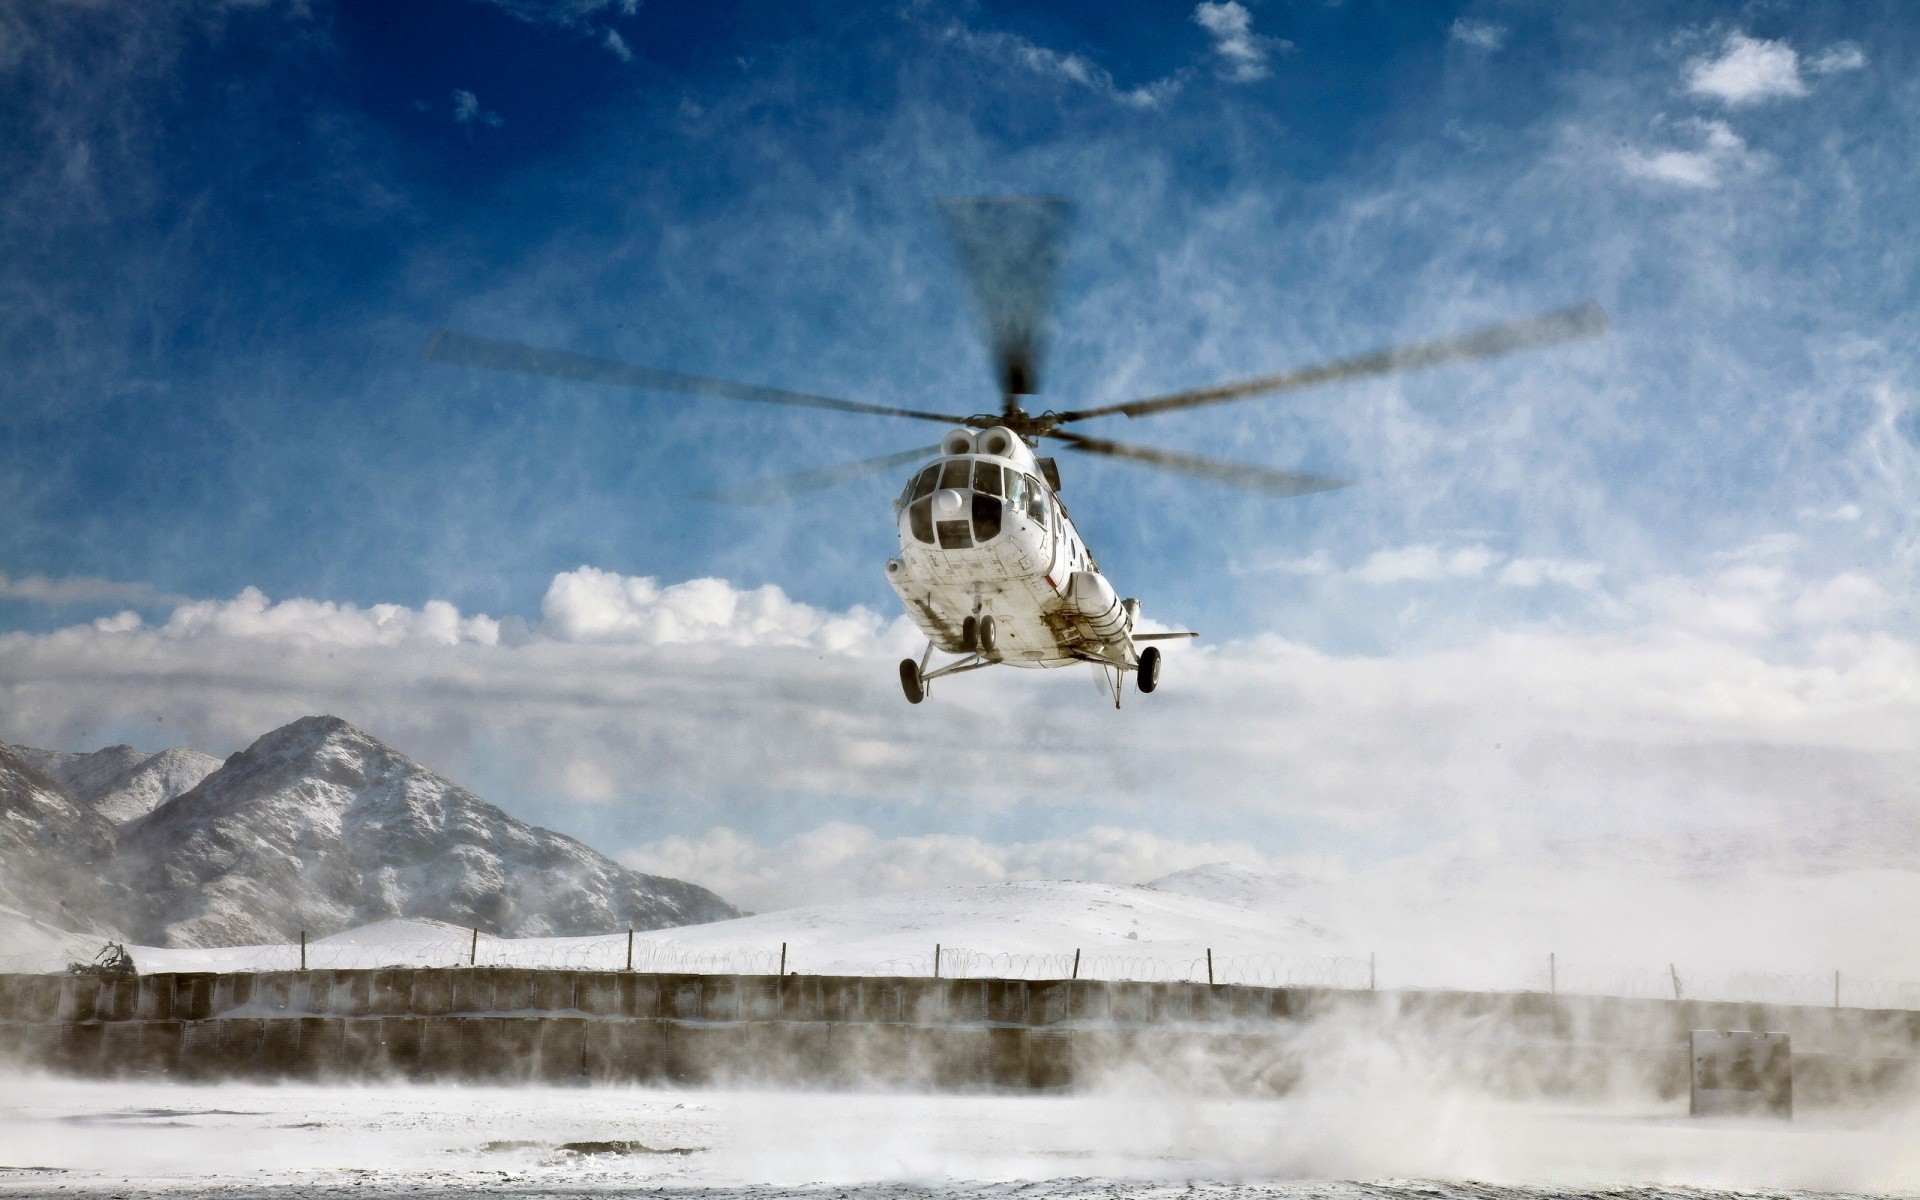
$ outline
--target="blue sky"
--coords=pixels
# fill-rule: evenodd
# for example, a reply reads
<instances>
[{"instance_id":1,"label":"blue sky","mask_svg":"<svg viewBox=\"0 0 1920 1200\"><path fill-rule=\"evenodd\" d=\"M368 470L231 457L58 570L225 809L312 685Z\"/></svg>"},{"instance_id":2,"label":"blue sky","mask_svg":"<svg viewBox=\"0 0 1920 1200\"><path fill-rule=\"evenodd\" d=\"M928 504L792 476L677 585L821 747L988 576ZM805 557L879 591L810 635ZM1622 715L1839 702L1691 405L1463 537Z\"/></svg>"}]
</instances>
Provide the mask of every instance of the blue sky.
<instances>
[{"instance_id":1,"label":"blue sky","mask_svg":"<svg viewBox=\"0 0 1920 1200\"><path fill-rule=\"evenodd\" d=\"M1836 629L1911 650L1915 569L1916 24L1902 5L1392 3L709 5L540 0L269 1L105 9L65 2L0 8L0 346L7 372L0 424L0 625L42 670L5 681L8 740L188 739L223 754L274 719L327 703L521 810L615 843L724 825L770 840L837 819L900 836L966 828L1005 842L1109 825L1167 836L1191 822L1156 814L1206 776L1186 760L1133 761L1143 734L1064 723L1055 732L1103 764L1090 781L1012 789L988 823L922 758L864 795L851 742L814 767L714 781L698 740L632 753L538 741L557 714L514 724L539 767L484 748L506 728L421 698L415 677L328 688L295 671L253 708L180 682L252 651L165 641L170 613L239 596L421 614L432 601L500 622L500 646L558 638L554 580L585 567L620 578L773 587L812 614L877 613L872 655L833 679L862 705L890 703L889 477L776 509L721 509L684 498L702 488L925 444L937 428L477 375L418 361L436 326L874 402L978 411L994 398L932 197L1046 191L1076 202L1046 403L1075 407L1249 375L1595 299L1618 328L1606 342L1097 429L1100 434L1352 477L1351 490L1279 503L1064 455L1068 499L1107 571L1159 619L1207 632L1215 671L1262 652L1393 668L1537 636L1570 653L1669 622L1681 596L1699 613L1765 603L1721 628L1756 665L1822 671ZM1244 804L1192 825L1195 835L1281 854L1347 800L1300 752L1273 745L1310 799ZM1018 722L1089 707L1084 680L982 683L967 730L1026 754ZM120 704L73 683L159 660L124 651L138 635L187 656L140 677L194 714L164 728L165 704L129 685ZM1287 729L1285 666L1232 694ZM90 666L57 655L84 631L104 640ZM781 717L734 705L747 743ZM1631 679L1606 694L1623 714L1645 700ZM800 691L818 684L791 663L766 675ZM888 724L872 743L908 747L925 736ZM1718 739L1776 739L1772 716ZM619 785L578 784L598 754ZM1396 817L1395 846L1430 825ZM1683 785L1653 770L1650 798Z\"/></svg>"}]
</instances>

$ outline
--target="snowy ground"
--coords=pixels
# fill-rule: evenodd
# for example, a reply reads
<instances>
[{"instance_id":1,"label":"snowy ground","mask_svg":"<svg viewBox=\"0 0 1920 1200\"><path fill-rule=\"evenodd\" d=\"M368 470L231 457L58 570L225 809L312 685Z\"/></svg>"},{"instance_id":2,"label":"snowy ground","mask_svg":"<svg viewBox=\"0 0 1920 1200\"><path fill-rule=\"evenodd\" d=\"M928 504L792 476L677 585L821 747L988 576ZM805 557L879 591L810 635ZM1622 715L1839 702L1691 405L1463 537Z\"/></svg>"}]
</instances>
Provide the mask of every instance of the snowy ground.
<instances>
[{"instance_id":1,"label":"snowy ground","mask_svg":"<svg viewBox=\"0 0 1920 1200\"><path fill-rule=\"evenodd\" d=\"M1188 1196L1186 1181L1214 1181L1205 1191L1229 1195L1489 1195L1486 1189L1379 1184L1356 1190L1331 1181L1432 1180L1471 1181L1558 1192L1671 1187L1912 1193L1920 1189L1920 1113L1910 1110L1867 1118L1803 1117L1793 1122L1692 1122L1675 1106L1571 1109L1404 1091L1322 1091L1281 1100L1228 1101L1118 1092L1083 1096L949 1096L584 1089L331 1088L90 1083L37 1077L5 1080L0 1109L0 1194L43 1194L464 1193L573 1194L665 1189L765 1196L818 1190L830 1197L927 1195Z\"/></svg>"},{"instance_id":2,"label":"snowy ground","mask_svg":"<svg viewBox=\"0 0 1920 1200\"><path fill-rule=\"evenodd\" d=\"M1218 982L1364 987L1375 965L1380 987L1546 990L1549 953L1557 955L1557 983L1562 992L1668 997L1677 971L1689 997L1808 1004L1832 1003L1835 968L1848 1006L1920 1008L1920 981L1920 954L1907 918L1920 904L1920 872L1856 872L1804 877L1646 878L1603 881L1571 871L1545 886L1531 876L1502 882L1496 871L1447 888L1397 881L1275 876L1222 866L1182 873L1146 887L1048 880L922 891L792 909L704 925L643 932L634 941L632 965L640 970L767 974L779 968L784 943L788 969L811 974L928 975L938 945L945 975L1059 979L1072 971L1077 949L1081 979L1204 979L1210 950ZM498 939L434 921L387 921L313 941L306 960L313 968L483 965L616 969L628 964L625 933L583 938ZM95 953L101 939L60 933L0 910L0 970L47 971ZM132 948L140 970L283 970L300 965L297 945L194 949Z\"/></svg>"}]
</instances>

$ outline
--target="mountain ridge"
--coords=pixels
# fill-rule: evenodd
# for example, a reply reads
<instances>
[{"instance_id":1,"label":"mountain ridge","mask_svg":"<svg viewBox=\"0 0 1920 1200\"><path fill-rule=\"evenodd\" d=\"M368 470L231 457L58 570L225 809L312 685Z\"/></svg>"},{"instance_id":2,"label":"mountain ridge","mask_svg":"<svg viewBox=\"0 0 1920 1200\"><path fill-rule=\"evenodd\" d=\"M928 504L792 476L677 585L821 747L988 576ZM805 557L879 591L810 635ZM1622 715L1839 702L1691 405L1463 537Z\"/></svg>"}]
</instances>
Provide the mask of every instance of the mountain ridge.
<instances>
[{"instance_id":1,"label":"mountain ridge","mask_svg":"<svg viewBox=\"0 0 1920 1200\"><path fill-rule=\"evenodd\" d=\"M441 919L502 936L555 936L653 928L731 918L739 912L707 888L630 870L573 838L523 822L337 717L313 715L269 732L224 762L186 748L151 754L122 745L87 754L0 745L0 902L77 931L167 946L214 946L290 940L304 931L316 938L387 918Z\"/></svg>"}]
</instances>

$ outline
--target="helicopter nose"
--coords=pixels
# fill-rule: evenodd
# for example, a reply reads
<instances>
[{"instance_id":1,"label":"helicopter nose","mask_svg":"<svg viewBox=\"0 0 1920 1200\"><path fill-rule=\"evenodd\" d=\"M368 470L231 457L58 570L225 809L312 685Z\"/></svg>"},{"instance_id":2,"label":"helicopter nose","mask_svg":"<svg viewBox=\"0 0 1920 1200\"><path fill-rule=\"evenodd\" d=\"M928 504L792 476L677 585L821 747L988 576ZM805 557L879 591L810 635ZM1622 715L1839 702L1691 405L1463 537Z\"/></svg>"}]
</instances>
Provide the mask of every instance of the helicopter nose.
<instances>
[{"instance_id":1,"label":"helicopter nose","mask_svg":"<svg viewBox=\"0 0 1920 1200\"><path fill-rule=\"evenodd\" d=\"M946 489L939 492L935 499L935 505L939 513L944 517L952 518L961 514L965 503L964 497L958 490Z\"/></svg>"}]
</instances>

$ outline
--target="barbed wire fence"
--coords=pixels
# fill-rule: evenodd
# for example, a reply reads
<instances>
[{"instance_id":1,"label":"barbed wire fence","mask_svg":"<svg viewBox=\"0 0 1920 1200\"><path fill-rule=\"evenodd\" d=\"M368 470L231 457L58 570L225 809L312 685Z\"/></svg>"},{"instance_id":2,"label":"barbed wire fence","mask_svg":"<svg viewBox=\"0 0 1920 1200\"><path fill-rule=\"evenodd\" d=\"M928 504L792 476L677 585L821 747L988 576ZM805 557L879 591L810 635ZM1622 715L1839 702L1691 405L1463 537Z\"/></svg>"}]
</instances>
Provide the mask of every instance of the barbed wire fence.
<instances>
[{"instance_id":1,"label":"barbed wire fence","mask_svg":"<svg viewBox=\"0 0 1920 1200\"><path fill-rule=\"evenodd\" d=\"M450 931L446 938L359 944L334 942L211 949L130 948L141 973L172 971L258 972L410 968L508 967L526 969L708 975L770 975L785 970L802 975L1135 982L1178 982L1365 990L1380 983L1372 957L1209 953L1188 957L1073 950L1050 953L1007 953L952 946L929 947L928 952L868 962L809 963L784 948L699 950L629 933L562 939L506 939L470 931ZM1475 990L1536 992L1638 999L1681 999L1786 1005L1920 1010L1920 981L1888 980L1834 973L1771 973L1750 971L1696 975L1671 964L1661 967L1598 966L1555 959L1543 961L1536 978ZM0 973L46 973L64 969L60 950L48 949L35 953L0 955ZM1457 984L1428 984L1416 978L1394 977L1391 987L1460 990ZM92 953L76 942L65 957L82 961Z\"/></svg>"}]
</instances>

